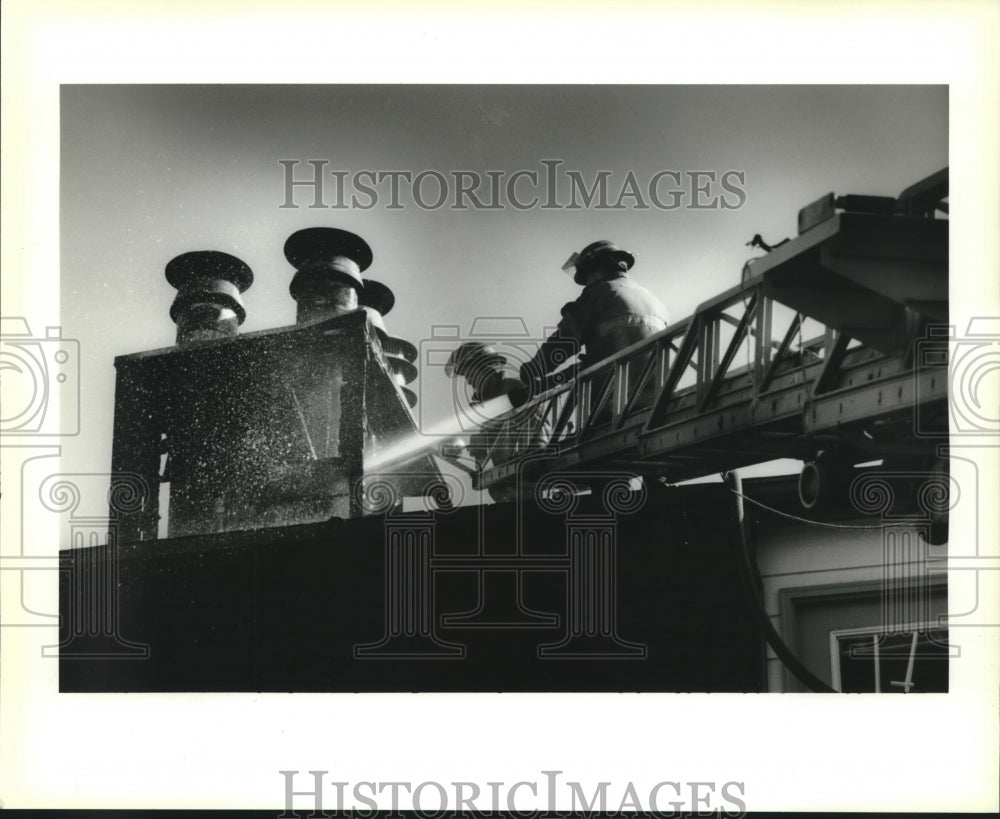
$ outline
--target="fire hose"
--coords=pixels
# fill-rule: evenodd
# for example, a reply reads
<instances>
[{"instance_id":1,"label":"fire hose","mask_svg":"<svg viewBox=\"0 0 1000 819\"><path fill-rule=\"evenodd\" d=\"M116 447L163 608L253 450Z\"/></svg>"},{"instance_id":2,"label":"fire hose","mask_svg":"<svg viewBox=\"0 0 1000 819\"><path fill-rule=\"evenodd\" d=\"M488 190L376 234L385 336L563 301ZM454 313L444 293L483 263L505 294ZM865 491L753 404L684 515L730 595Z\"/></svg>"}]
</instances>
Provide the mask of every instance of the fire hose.
<instances>
[{"instance_id":1,"label":"fire hose","mask_svg":"<svg viewBox=\"0 0 1000 819\"><path fill-rule=\"evenodd\" d=\"M743 588L748 608L764 638L784 665L805 685L812 691L824 693L841 693L815 675L804 665L784 641L774 627L767 612L760 594L751 561L742 501L742 484L739 475L733 472L726 472L723 477L733 496L737 535L735 549Z\"/></svg>"}]
</instances>

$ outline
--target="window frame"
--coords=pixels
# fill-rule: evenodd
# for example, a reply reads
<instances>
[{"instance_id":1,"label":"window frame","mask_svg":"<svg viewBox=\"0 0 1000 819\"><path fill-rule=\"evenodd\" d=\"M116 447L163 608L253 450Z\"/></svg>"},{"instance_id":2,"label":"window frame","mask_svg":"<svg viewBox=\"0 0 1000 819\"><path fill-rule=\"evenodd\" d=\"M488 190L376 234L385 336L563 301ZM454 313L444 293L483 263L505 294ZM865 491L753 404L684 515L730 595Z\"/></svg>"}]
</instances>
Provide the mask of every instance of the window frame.
<instances>
[{"instance_id":1,"label":"window frame","mask_svg":"<svg viewBox=\"0 0 1000 819\"><path fill-rule=\"evenodd\" d=\"M780 622L779 633L786 644L795 652L798 641L798 606L802 604L833 604L859 600L881 594L884 589L884 580L879 577L860 580L851 580L831 583L782 587L777 588L778 606L778 615ZM943 591L947 596L949 588L947 572L933 572L921 581L931 593ZM782 666L782 692L791 693L796 692L796 680L787 667ZM948 628L947 614L937 618L941 621L933 626L936 628ZM917 587L919 583L913 582L897 588L909 589Z\"/></svg>"},{"instance_id":2,"label":"window frame","mask_svg":"<svg viewBox=\"0 0 1000 819\"><path fill-rule=\"evenodd\" d=\"M832 686L839 691L842 691L841 656L839 638L844 637L872 636L888 634L882 625L875 625L831 630L829 637L829 643ZM891 634L896 635L903 634L926 633L933 631L944 631L947 640L948 625L935 624L925 620L914 622L906 623L898 627ZM892 693L880 689L880 681L878 672L879 664L877 641L875 641L876 648L875 655L875 691L865 693ZM946 656L949 661L959 655L951 649L955 648L950 646ZM910 693L908 689L902 693Z\"/></svg>"}]
</instances>

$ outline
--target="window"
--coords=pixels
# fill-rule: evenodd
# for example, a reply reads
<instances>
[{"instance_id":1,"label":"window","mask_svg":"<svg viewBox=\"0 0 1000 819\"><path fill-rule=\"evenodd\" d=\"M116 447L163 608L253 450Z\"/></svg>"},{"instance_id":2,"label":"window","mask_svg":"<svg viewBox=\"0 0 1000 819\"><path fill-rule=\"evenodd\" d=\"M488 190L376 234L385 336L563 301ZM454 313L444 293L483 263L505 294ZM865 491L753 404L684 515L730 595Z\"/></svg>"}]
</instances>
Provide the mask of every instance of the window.
<instances>
[{"instance_id":1,"label":"window","mask_svg":"<svg viewBox=\"0 0 1000 819\"><path fill-rule=\"evenodd\" d=\"M923 693L948 691L948 660L950 652L947 642L948 629L923 625L915 625L908 629L887 633L880 627L848 629L830 632L831 667L834 687L846 693Z\"/></svg>"},{"instance_id":2,"label":"window","mask_svg":"<svg viewBox=\"0 0 1000 819\"><path fill-rule=\"evenodd\" d=\"M948 658L958 656L958 649L947 645L947 588L945 575L938 573L916 583L887 585L886 580L868 580L844 583L780 588L781 631L785 641L810 671L836 689L851 692L898 692L907 687L891 683L906 683L910 655L915 656L908 692L948 692ZM780 678L771 678L770 689L800 692L809 690L786 669L780 667ZM878 641L878 684L876 688L875 655L876 637ZM780 661L774 658L768 662L780 666ZM913 653L914 632L917 646Z\"/></svg>"}]
</instances>

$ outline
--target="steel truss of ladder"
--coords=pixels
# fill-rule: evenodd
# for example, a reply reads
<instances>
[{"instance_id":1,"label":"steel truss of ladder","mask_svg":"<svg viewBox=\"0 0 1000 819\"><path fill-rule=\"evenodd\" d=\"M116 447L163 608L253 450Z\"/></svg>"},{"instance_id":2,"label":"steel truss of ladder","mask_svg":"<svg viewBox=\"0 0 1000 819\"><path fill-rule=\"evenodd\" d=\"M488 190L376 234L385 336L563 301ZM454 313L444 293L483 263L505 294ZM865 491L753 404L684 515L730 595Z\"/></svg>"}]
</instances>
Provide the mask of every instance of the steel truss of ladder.
<instances>
[{"instance_id":1,"label":"steel truss of ladder","mask_svg":"<svg viewBox=\"0 0 1000 819\"><path fill-rule=\"evenodd\" d=\"M485 465L476 482L484 488L517 475L539 474L581 466L660 475L674 482L781 457L808 459L830 445L875 458L888 454L929 452L947 439L948 351L947 306L947 219L935 219L926 204L928 182L935 181L940 194L940 174L913 187L924 211L915 214L903 198L853 197L869 208L873 199L881 212L836 212L845 199L826 198L800 212L800 235L746 266L741 284L700 305L694 314L652 337L586 369L482 428L474 440ZM897 203L892 213L885 202Z\"/></svg>"}]
</instances>

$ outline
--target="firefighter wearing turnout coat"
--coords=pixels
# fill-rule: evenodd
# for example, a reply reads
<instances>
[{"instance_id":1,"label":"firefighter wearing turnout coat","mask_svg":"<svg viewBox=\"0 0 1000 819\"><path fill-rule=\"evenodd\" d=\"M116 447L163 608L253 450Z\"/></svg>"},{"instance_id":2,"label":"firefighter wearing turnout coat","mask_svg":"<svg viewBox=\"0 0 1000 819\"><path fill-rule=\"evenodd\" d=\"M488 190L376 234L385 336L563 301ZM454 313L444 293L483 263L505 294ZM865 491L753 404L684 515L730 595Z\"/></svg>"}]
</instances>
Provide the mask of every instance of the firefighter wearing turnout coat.
<instances>
[{"instance_id":1,"label":"firefighter wearing turnout coat","mask_svg":"<svg viewBox=\"0 0 1000 819\"><path fill-rule=\"evenodd\" d=\"M521 381L506 374L508 363L506 357L496 352L493 346L478 341L467 341L452 352L445 366L445 374L452 378L463 378L472 392L469 398L470 410L489 404L505 396L511 408L520 408L528 399L528 388ZM551 423L534 411L527 411L519 420L519 425L502 437L485 435L468 447L469 453L483 469L491 462L495 466L499 466L517 458L518 454L544 447L551 432ZM512 501L518 497L518 479L514 476L491 486L489 492L496 502ZM495 405L483 421L498 413Z\"/></svg>"},{"instance_id":2,"label":"firefighter wearing turnout coat","mask_svg":"<svg viewBox=\"0 0 1000 819\"><path fill-rule=\"evenodd\" d=\"M668 323L668 313L659 299L648 290L632 280L628 274L635 261L633 254L604 239L587 245L581 252L572 254L562 268L574 270L574 281L585 288L577 299L563 306L562 317L554 334L544 343L535 357L520 369L521 378L534 392L546 388L548 377L575 353L583 349L580 361L581 369L590 366L664 329Z\"/></svg>"}]
</instances>

